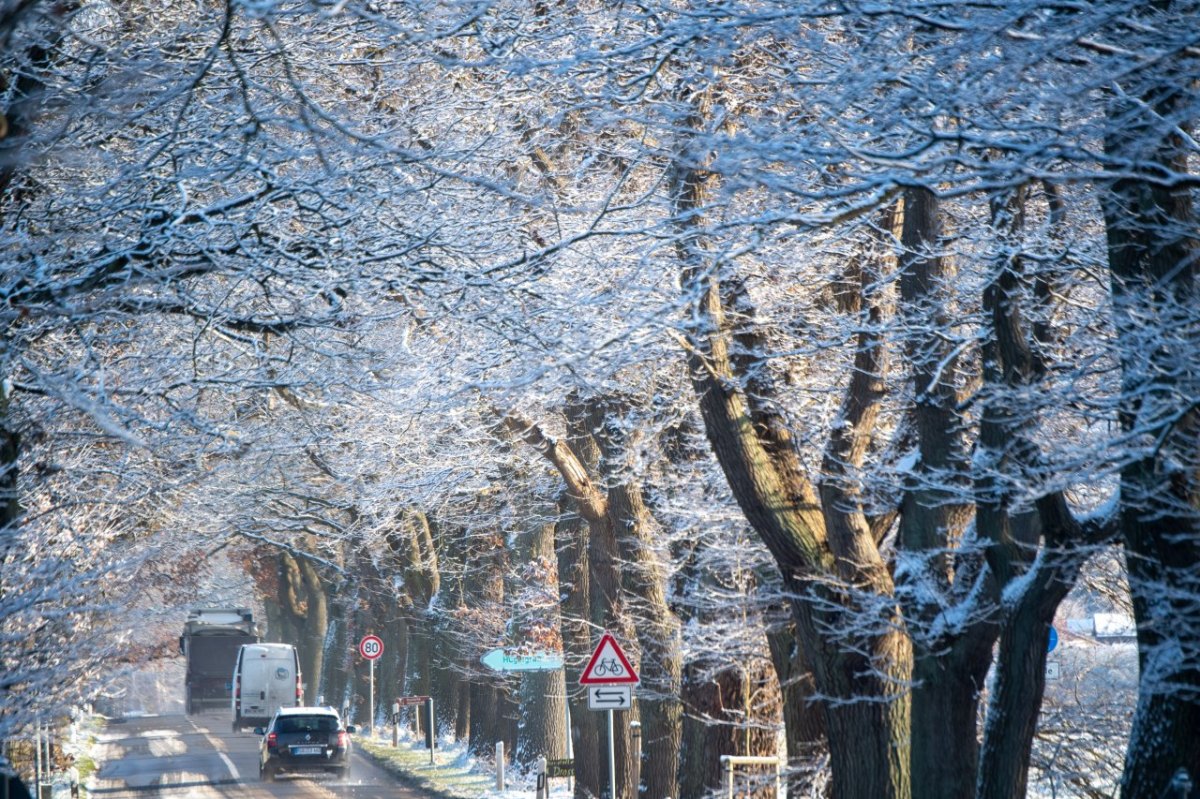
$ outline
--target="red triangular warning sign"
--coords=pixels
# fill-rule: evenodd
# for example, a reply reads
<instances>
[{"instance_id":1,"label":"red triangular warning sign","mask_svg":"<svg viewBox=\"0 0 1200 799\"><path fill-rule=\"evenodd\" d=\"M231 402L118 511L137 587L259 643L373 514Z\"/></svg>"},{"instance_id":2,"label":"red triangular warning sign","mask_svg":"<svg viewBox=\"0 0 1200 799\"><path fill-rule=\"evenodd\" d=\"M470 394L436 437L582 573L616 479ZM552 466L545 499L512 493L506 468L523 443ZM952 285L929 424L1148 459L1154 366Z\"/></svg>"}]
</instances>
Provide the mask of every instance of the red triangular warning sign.
<instances>
[{"instance_id":1,"label":"red triangular warning sign","mask_svg":"<svg viewBox=\"0 0 1200 799\"><path fill-rule=\"evenodd\" d=\"M640 679L614 637L606 631L601 638L579 680L579 684L586 685L638 684Z\"/></svg>"}]
</instances>

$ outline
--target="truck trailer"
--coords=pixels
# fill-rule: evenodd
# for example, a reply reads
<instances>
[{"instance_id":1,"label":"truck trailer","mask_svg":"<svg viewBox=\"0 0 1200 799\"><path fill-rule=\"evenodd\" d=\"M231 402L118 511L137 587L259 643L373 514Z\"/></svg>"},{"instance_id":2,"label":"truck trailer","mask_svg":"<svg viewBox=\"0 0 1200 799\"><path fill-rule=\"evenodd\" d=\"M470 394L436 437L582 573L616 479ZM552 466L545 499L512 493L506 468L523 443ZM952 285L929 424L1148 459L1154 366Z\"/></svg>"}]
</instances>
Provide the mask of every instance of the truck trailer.
<instances>
[{"instance_id":1,"label":"truck trailer","mask_svg":"<svg viewBox=\"0 0 1200 799\"><path fill-rule=\"evenodd\" d=\"M210 708L229 706L232 694L232 677L239 649L244 644L257 643L260 637L249 608L198 608L189 612L180 641L180 651L186 657L185 705L188 715Z\"/></svg>"}]
</instances>

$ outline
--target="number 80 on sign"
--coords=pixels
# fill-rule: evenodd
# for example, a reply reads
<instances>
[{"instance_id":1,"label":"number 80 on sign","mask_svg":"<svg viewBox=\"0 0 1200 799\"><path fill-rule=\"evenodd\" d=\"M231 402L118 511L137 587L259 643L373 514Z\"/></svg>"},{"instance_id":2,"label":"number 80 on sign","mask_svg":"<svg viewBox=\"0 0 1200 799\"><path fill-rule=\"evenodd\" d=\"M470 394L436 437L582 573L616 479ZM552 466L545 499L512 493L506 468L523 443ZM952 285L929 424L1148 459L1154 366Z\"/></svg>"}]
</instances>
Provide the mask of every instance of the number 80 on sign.
<instances>
[{"instance_id":1,"label":"number 80 on sign","mask_svg":"<svg viewBox=\"0 0 1200 799\"><path fill-rule=\"evenodd\" d=\"M362 657L368 660L374 660L380 657L384 650L384 646L383 642L378 636L372 635L367 635L360 641L359 648L359 652Z\"/></svg>"}]
</instances>

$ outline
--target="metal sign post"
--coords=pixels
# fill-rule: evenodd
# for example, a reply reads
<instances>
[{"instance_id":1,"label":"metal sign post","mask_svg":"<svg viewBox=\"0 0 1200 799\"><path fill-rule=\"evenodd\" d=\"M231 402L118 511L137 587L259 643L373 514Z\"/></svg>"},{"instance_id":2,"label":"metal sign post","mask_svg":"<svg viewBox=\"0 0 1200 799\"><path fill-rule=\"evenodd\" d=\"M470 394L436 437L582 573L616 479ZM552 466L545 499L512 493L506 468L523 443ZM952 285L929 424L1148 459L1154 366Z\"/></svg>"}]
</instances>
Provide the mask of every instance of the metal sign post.
<instances>
[{"instance_id":1,"label":"metal sign post","mask_svg":"<svg viewBox=\"0 0 1200 799\"><path fill-rule=\"evenodd\" d=\"M613 709L607 710L608 730L608 761L609 775L610 799L617 799L616 771L615 758L615 747L614 724Z\"/></svg>"},{"instance_id":2,"label":"metal sign post","mask_svg":"<svg viewBox=\"0 0 1200 799\"><path fill-rule=\"evenodd\" d=\"M430 752L430 764L434 765L434 758L436 746L436 727L434 697L430 695L419 695L415 696L398 697L393 707L397 724L399 720L399 711L401 707L425 705L427 709L427 722L425 730L426 745ZM416 711L418 715L416 721L420 726L419 707Z\"/></svg>"},{"instance_id":3,"label":"metal sign post","mask_svg":"<svg viewBox=\"0 0 1200 799\"><path fill-rule=\"evenodd\" d=\"M393 703L392 708L392 720L393 730L392 743L393 747L399 747L400 706L399 701Z\"/></svg>"},{"instance_id":4,"label":"metal sign post","mask_svg":"<svg viewBox=\"0 0 1200 799\"><path fill-rule=\"evenodd\" d=\"M434 760L436 745L436 735L434 709L434 699L432 695L427 698L427 708L428 716L427 720L426 739L430 754L430 766L436 765Z\"/></svg>"},{"instance_id":5,"label":"metal sign post","mask_svg":"<svg viewBox=\"0 0 1200 799\"><path fill-rule=\"evenodd\" d=\"M616 781L614 709L629 709L632 701L632 687L641 682L636 671L613 636L604 632L578 682L588 688L589 709L607 711L608 729L608 755L610 799L617 799L617 785Z\"/></svg>"},{"instance_id":6,"label":"metal sign post","mask_svg":"<svg viewBox=\"0 0 1200 799\"><path fill-rule=\"evenodd\" d=\"M368 660L370 665L369 688L369 701L366 728L368 735L372 733L375 709L374 702L374 668L375 660L381 656L384 650L384 645L382 639L375 635L366 635L361 639L358 649L361 656Z\"/></svg>"}]
</instances>

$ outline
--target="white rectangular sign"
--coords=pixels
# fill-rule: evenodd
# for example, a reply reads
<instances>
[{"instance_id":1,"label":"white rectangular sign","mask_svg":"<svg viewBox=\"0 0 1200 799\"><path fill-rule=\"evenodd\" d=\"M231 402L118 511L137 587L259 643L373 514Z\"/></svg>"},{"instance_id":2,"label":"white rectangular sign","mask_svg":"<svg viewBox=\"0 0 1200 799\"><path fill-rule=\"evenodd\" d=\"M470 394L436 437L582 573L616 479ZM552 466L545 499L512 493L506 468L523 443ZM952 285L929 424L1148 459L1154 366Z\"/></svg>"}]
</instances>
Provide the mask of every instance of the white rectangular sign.
<instances>
[{"instance_id":1,"label":"white rectangular sign","mask_svg":"<svg viewBox=\"0 0 1200 799\"><path fill-rule=\"evenodd\" d=\"M588 689L588 707L592 710L627 710L631 707L632 693L632 685L590 685Z\"/></svg>"}]
</instances>

